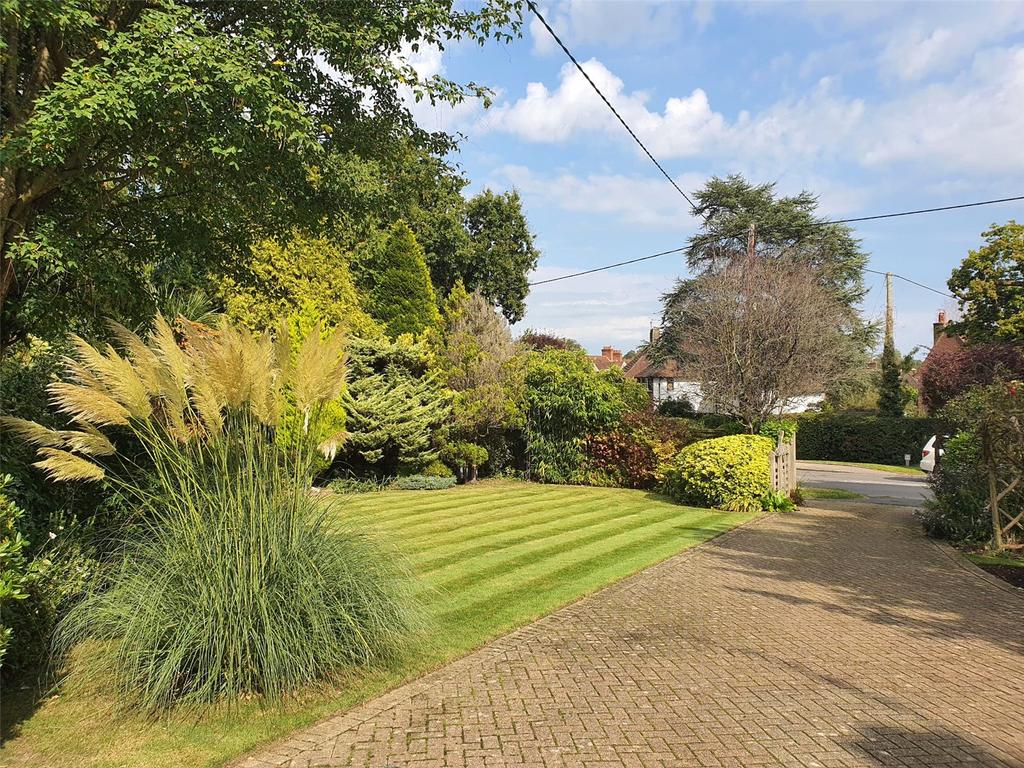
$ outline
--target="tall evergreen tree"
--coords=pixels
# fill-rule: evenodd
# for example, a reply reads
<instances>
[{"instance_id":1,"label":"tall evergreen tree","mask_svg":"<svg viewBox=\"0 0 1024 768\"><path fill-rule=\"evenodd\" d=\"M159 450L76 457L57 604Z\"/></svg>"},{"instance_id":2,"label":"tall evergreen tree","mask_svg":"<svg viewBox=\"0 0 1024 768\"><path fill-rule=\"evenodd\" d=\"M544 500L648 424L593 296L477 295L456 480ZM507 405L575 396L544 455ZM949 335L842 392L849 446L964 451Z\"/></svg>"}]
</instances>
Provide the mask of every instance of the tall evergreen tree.
<instances>
[{"instance_id":1,"label":"tall evergreen tree","mask_svg":"<svg viewBox=\"0 0 1024 768\"><path fill-rule=\"evenodd\" d=\"M373 249L360 260L359 270L362 280L368 289L368 312L384 326L389 336L395 338L404 333L418 334L437 327L440 321L435 292L425 263L423 251L409 227L402 221L392 226L381 247Z\"/></svg>"},{"instance_id":2,"label":"tall evergreen tree","mask_svg":"<svg viewBox=\"0 0 1024 768\"><path fill-rule=\"evenodd\" d=\"M903 415L905 402L901 379L902 367L902 359L896 350L892 337L886 337L880 362L880 373L878 409L883 416L898 417Z\"/></svg>"}]
</instances>

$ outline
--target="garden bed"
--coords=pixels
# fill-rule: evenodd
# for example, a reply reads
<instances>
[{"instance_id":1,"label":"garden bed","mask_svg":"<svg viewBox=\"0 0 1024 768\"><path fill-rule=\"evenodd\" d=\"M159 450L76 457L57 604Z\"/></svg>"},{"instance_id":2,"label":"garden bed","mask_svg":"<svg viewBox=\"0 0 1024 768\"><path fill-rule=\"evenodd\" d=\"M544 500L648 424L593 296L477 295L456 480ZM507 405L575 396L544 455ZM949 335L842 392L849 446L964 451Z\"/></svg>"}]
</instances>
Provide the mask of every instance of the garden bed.
<instances>
[{"instance_id":1,"label":"garden bed","mask_svg":"<svg viewBox=\"0 0 1024 768\"><path fill-rule=\"evenodd\" d=\"M1024 558L1018 557L1006 557L979 555L967 555L971 561L988 573L1007 582L1016 587L1024 589Z\"/></svg>"}]
</instances>

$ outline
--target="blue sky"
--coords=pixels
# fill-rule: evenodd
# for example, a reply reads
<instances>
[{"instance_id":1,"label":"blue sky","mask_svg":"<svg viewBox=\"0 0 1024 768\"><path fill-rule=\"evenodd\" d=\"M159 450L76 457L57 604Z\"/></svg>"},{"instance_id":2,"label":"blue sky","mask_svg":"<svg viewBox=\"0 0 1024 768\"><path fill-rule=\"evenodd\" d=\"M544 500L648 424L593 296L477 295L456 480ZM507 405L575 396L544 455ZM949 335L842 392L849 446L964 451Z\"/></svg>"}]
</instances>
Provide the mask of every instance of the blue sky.
<instances>
[{"instance_id":1,"label":"blue sky","mask_svg":"<svg viewBox=\"0 0 1024 768\"><path fill-rule=\"evenodd\" d=\"M655 3L606 0L541 3L541 11L614 104L684 190L697 189L709 176L740 172L755 182L774 181L785 194L807 189L819 195L821 214L841 218L1024 194L1024 3ZM462 132L466 136L456 159L473 182L470 190L518 188L542 257L534 280L679 247L696 228L685 203L648 161L534 19L519 42L421 52L411 59L421 72L486 84L498 94L491 109L468 103L454 109L416 105L417 118L425 128ZM667 257L533 289L522 325L572 336L593 352L608 343L628 350L642 342L660 313L660 296L687 270L680 256ZM943 290L950 272L991 223L1024 218L1024 203L1008 203L992 207L856 225L873 270L890 270ZM901 350L931 343L931 321L940 308L955 314L956 302L896 281L896 341ZM877 318L884 312L883 277L867 275L871 290L862 309Z\"/></svg>"}]
</instances>

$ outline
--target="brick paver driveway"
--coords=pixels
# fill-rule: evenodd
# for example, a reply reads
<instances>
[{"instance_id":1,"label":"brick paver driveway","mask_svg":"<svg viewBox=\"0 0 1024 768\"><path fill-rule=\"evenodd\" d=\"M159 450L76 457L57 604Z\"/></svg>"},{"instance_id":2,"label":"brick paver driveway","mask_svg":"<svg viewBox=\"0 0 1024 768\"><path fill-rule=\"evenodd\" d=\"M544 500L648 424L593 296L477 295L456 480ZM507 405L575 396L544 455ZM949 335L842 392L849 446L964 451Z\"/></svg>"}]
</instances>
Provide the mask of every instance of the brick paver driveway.
<instances>
[{"instance_id":1,"label":"brick paver driveway","mask_svg":"<svg viewBox=\"0 0 1024 768\"><path fill-rule=\"evenodd\" d=\"M429 676L240 761L245 766L559 766L1024 766L1024 596L964 565L923 537L905 508L836 505L834 511L810 510L761 520L650 569L510 635Z\"/></svg>"}]
</instances>

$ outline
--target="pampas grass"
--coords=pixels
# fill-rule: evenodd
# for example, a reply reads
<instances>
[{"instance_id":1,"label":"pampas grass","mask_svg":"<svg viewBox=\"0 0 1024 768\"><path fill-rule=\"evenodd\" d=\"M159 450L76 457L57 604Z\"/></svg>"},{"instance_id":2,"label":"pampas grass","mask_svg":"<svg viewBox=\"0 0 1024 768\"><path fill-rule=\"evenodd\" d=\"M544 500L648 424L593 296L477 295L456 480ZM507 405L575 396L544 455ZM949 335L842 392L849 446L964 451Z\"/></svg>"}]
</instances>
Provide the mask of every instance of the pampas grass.
<instances>
[{"instance_id":1,"label":"pampas grass","mask_svg":"<svg viewBox=\"0 0 1024 768\"><path fill-rule=\"evenodd\" d=\"M215 330L189 324L181 346L164 318L158 316L146 340L120 326L113 326L123 352L110 347L100 350L77 338L66 381L50 386L55 406L72 417L77 430L56 431L9 418L4 426L39 448L39 467L57 480L105 480L138 504L141 522L121 544L118 559L91 592L60 622L54 643L59 658L77 658L68 668L68 684L108 679L123 703L153 714L176 706L230 702L251 694L276 699L306 685L326 680L349 665L370 663L390 657L415 623L407 577L396 555L357 530L328 525L337 516L309 491L316 460L317 423L324 406L338 395L344 379L343 337L316 330L294 345L285 331L261 337L225 324ZM101 427L126 429L145 455L145 470L124 471L130 457L120 457ZM285 409L299 409L301 435L282 444L275 435ZM71 654L76 646L88 647L88 653Z\"/></svg>"}]
</instances>

